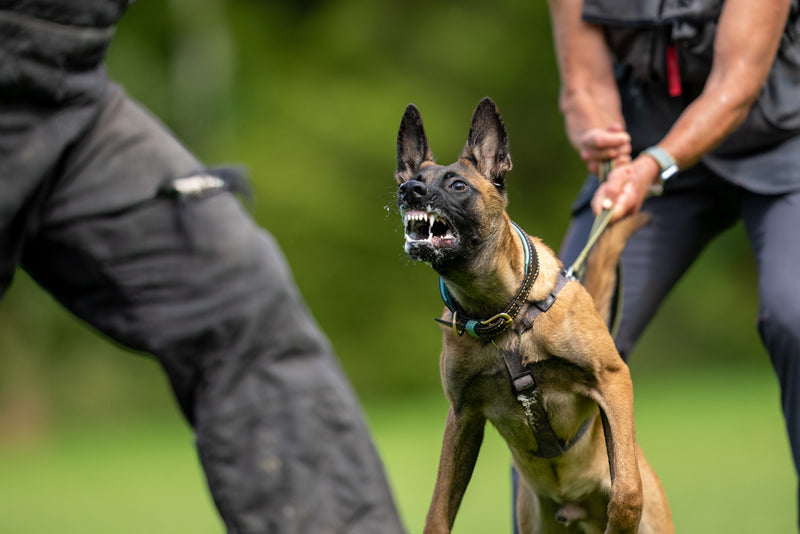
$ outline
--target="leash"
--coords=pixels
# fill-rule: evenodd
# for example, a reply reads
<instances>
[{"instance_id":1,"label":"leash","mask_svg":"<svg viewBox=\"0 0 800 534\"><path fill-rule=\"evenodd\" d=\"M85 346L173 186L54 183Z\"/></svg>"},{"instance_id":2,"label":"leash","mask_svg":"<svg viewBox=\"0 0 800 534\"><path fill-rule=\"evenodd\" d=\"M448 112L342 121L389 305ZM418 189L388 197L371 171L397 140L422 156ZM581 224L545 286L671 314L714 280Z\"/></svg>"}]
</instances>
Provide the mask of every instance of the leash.
<instances>
[{"instance_id":1,"label":"leash","mask_svg":"<svg viewBox=\"0 0 800 534\"><path fill-rule=\"evenodd\" d=\"M612 209L603 209L596 215L586 244L576 259L566 272L566 276L574 280L578 280L582 278L585 270L585 261L590 251L602 233L608 225L610 221L612 213ZM600 183L604 182L613 168L613 162L609 160L602 161L597 175Z\"/></svg>"}]
</instances>

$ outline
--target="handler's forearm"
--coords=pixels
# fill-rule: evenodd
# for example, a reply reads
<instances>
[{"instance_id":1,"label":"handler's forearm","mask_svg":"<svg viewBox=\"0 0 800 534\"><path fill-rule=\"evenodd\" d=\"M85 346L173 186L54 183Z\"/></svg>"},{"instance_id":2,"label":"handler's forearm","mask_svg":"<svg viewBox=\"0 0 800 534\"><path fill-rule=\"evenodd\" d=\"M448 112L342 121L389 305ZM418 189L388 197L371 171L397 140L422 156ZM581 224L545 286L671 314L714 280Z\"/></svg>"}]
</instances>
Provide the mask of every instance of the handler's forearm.
<instances>
[{"instance_id":1,"label":"handler's forearm","mask_svg":"<svg viewBox=\"0 0 800 534\"><path fill-rule=\"evenodd\" d=\"M702 156L715 148L745 120L754 100L741 95L733 95L722 89L705 93L689 106L659 144L664 149L671 155L680 168L686 168L697 162Z\"/></svg>"},{"instance_id":2,"label":"handler's forearm","mask_svg":"<svg viewBox=\"0 0 800 534\"><path fill-rule=\"evenodd\" d=\"M713 67L706 85L701 95L685 110L659 145L671 154L682 169L697 162L702 156L716 147L744 121L762 89L773 63L788 16L790 0L773 0L763 3L758 0L727 0L720 18L715 45Z\"/></svg>"},{"instance_id":3,"label":"handler's forearm","mask_svg":"<svg viewBox=\"0 0 800 534\"><path fill-rule=\"evenodd\" d=\"M583 133L592 128L605 129L614 124L624 125L619 95L613 73L612 59L600 27L584 22L581 18L582 0L549 0L556 57L561 78L560 107L565 119L567 134L572 144L578 148L578 140Z\"/></svg>"}]
</instances>

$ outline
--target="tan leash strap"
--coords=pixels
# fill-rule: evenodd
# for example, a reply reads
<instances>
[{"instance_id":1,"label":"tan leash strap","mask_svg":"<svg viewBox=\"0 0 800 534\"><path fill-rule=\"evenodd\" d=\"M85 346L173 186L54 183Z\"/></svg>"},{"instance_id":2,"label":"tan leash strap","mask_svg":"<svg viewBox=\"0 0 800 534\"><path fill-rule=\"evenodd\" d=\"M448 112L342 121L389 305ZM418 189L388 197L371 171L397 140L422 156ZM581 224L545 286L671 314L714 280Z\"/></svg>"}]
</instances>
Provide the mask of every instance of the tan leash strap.
<instances>
[{"instance_id":1,"label":"tan leash strap","mask_svg":"<svg viewBox=\"0 0 800 534\"><path fill-rule=\"evenodd\" d=\"M572 265L566 272L567 276L578 281L582 278L585 267L585 261L590 251L610 221L612 213L612 209L603 209L596 215L586 244ZM598 178L601 184L606 180L608 175L613 168L613 163L610 159L601 163L598 173Z\"/></svg>"}]
</instances>

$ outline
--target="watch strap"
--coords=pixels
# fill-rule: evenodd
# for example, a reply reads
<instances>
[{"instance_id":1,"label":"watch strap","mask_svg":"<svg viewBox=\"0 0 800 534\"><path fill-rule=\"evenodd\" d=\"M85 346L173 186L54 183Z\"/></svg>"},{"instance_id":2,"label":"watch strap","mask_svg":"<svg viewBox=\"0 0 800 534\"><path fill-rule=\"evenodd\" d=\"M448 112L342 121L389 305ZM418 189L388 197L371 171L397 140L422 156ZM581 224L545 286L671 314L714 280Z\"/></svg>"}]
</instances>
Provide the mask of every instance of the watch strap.
<instances>
[{"instance_id":1,"label":"watch strap","mask_svg":"<svg viewBox=\"0 0 800 534\"><path fill-rule=\"evenodd\" d=\"M656 161L660 168L659 183L650 187L653 194L660 195L663 190L663 184L678 172L679 168L673 157L665 150L658 146L652 146L642 151L642 153L650 156Z\"/></svg>"}]
</instances>

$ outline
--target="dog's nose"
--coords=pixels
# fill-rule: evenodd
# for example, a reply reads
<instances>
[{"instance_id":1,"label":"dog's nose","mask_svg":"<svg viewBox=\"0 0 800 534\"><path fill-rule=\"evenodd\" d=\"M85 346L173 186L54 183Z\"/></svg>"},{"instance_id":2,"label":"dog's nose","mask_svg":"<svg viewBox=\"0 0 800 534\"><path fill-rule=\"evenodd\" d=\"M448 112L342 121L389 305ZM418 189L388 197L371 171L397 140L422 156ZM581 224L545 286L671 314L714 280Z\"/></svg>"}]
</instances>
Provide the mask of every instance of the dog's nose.
<instances>
[{"instance_id":1,"label":"dog's nose","mask_svg":"<svg viewBox=\"0 0 800 534\"><path fill-rule=\"evenodd\" d=\"M410 180L400 185L399 190L400 199L404 201L409 201L421 199L429 192L426 184L417 180Z\"/></svg>"}]
</instances>

